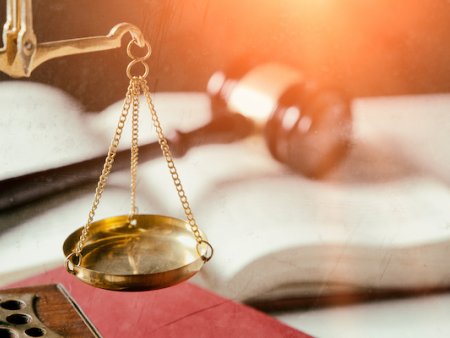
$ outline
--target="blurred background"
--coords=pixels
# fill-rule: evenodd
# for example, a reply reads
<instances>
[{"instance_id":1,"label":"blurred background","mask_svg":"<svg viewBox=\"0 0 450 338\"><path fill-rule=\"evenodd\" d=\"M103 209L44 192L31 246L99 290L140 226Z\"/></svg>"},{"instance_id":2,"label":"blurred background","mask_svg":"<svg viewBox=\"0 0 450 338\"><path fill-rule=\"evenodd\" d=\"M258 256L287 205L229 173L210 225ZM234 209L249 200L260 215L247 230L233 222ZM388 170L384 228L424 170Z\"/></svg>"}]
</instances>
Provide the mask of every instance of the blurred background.
<instances>
[{"instance_id":1,"label":"blurred background","mask_svg":"<svg viewBox=\"0 0 450 338\"><path fill-rule=\"evenodd\" d=\"M117 23L125 21L135 24L143 30L154 51L151 60L151 90L156 91L204 91L209 78L214 71L226 67L237 60L248 59L252 62L279 61L299 68L309 77L323 84L341 88L352 97L443 92L450 91L450 0L338 0L287 0L278 2L257 0L219 1L132 0L62 1L34 0L33 5L34 27L39 42L106 34ZM44 63L33 72L30 80L50 84L62 88L83 102L88 110L99 110L122 97L127 83L124 71L129 59L123 49L61 58ZM0 11L3 23L6 5L3 1ZM0 79L9 80L3 73Z\"/></svg>"}]
</instances>

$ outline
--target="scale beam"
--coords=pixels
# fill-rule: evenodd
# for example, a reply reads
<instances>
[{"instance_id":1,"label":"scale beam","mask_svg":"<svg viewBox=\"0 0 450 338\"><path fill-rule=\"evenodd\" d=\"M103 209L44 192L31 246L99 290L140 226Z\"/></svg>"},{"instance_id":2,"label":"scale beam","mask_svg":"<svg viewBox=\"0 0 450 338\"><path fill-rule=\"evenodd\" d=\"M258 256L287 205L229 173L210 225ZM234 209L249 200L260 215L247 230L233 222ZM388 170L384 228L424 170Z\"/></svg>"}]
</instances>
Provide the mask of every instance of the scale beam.
<instances>
[{"instance_id":1,"label":"scale beam","mask_svg":"<svg viewBox=\"0 0 450 338\"><path fill-rule=\"evenodd\" d=\"M3 46L0 50L0 71L14 78L29 77L34 69L43 63L51 59L71 55L112 49L120 47L122 38L126 33L130 33L133 40L141 47L145 47L145 40L140 30L134 25L127 23L120 23L113 27L107 35L72 39L39 43L36 38L33 28L32 5L32 0L7 0L7 16L3 31Z\"/></svg>"}]
</instances>

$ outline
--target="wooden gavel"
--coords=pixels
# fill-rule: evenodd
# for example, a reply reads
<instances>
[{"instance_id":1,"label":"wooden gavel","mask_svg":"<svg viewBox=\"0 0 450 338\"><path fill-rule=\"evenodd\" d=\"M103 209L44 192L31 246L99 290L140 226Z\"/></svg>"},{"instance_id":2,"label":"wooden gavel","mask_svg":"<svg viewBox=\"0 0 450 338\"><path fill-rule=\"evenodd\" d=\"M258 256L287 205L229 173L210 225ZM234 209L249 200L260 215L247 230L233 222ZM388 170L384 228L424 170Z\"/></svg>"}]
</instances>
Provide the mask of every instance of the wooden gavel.
<instances>
[{"instance_id":1,"label":"wooden gavel","mask_svg":"<svg viewBox=\"0 0 450 338\"><path fill-rule=\"evenodd\" d=\"M289 95L281 100L281 109L277 109L268 119L262 131L272 155L278 160L284 163L297 172L309 177L320 177L339 162L344 156L351 133L351 116L348 101L336 91L320 90L306 95ZM60 192L84 184L97 181L106 155L101 156L80 162L8 179L0 182L0 210L16 207L39 199L48 195ZM209 144L223 144L238 141L251 135L258 129L255 121L243 114L217 109L213 107L214 115L210 122L195 130L188 132L175 131L167 138L174 157L182 157L193 147ZM147 161L161 156L160 146L158 142L140 146L140 162ZM121 170L129 167L129 150L124 150L117 153L113 170ZM308 120L307 125L302 126L302 118ZM303 106L301 114L295 110ZM292 88L301 92L303 88Z\"/></svg>"}]
</instances>

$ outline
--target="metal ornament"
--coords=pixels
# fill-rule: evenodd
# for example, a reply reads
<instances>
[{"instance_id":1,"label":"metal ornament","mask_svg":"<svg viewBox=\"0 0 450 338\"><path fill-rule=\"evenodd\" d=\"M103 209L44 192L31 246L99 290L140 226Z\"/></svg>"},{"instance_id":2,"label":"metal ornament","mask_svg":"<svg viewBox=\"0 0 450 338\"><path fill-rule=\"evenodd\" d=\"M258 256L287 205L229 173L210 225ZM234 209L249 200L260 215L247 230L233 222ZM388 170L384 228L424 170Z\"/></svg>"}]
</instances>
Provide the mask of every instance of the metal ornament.
<instances>
[{"instance_id":1,"label":"metal ornament","mask_svg":"<svg viewBox=\"0 0 450 338\"><path fill-rule=\"evenodd\" d=\"M0 50L0 71L14 78L29 77L32 71L41 64L51 59L70 55L86 53L107 50L120 47L122 38L126 33L130 33L134 41L141 47L145 47L145 40L140 30L134 25L127 23L121 23L114 26L106 36L98 36L46 42L38 42L33 27L32 0L7 0L6 5L6 21L3 27L3 46Z\"/></svg>"},{"instance_id":2,"label":"metal ornament","mask_svg":"<svg viewBox=\"0 0 450 338\"><path fill-rule=\"evenodd\" d=\"M126 73L130 81L117 127L96 188L94 199L85 226L77 230L64 241L63 250L66 257L65 264L67 271L73 274L81 280L96 287L120 291L137 291L158 289L174 285L191 277L201 269L204 263L212 258L213 248L199 228L196 222L185 193L170 150L152 101L146 80L149 70L146 60L151 56L151 46L144 40L145 56L138 57L133 54L132 49L142 47L142 41L133 38L127 46L127 54L132 60L126 69ZM168 167L186 217L186 221L167 216L138 214L136 204L136 181L139 153L138 143L139 123L139 98L142 93L145 97L162 152ZM132 138L130 172L131 180L130 211L128 215L115 216L94 222L95 213L106 185L118 148L123 129L132 106ZM138 66L144 70L141 75L133 75Z\"/></svg>"}]
</instances>

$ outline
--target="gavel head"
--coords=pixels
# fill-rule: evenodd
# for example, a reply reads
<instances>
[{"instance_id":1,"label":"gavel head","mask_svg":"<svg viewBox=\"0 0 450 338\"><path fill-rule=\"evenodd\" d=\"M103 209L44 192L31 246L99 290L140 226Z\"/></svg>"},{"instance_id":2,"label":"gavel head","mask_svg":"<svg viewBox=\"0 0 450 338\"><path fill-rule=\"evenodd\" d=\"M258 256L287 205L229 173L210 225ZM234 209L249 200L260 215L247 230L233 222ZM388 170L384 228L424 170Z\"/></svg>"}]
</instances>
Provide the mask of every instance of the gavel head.
<instances>
[{"instance_id":1,"label":"gavel head","mask_svg":"<svg viewBox=\"0 0 450 338\"><path fill-rule=\"evenodd\" d=\"M273 157L305 176L319 178L336 166L344 158L348 148L352 129L352 118L349 100L340 92L336 90L315 88L307 88L302 85L296 85L286 91L279 100L278 106L269 117L264 129L265 138L269 149Z\"/></svg>"},{"instance_id":2,"label":"gavel head","mask_svg":"<svg viewBox=\"0 0 450 338\"><path fill-rule=\"evenodd\" d=\"M308 177L319 178L325 174L339 163L345 156L351 136L352 119L350 105L350 101L338 90L320 88L312 82L300 81L290 86L282 92L281 96L274 96L268 88L271 84L266 82L262 85L253 83L254 87L240 84L238 77L226 77L224 73L218 72L211 77L208 86L208 92L211 97L213 115L222 114L228 112L236 112L241 114L261 125L269 150L274 158L290 167L297 172Z\"/></svg>"}]
</instances>

